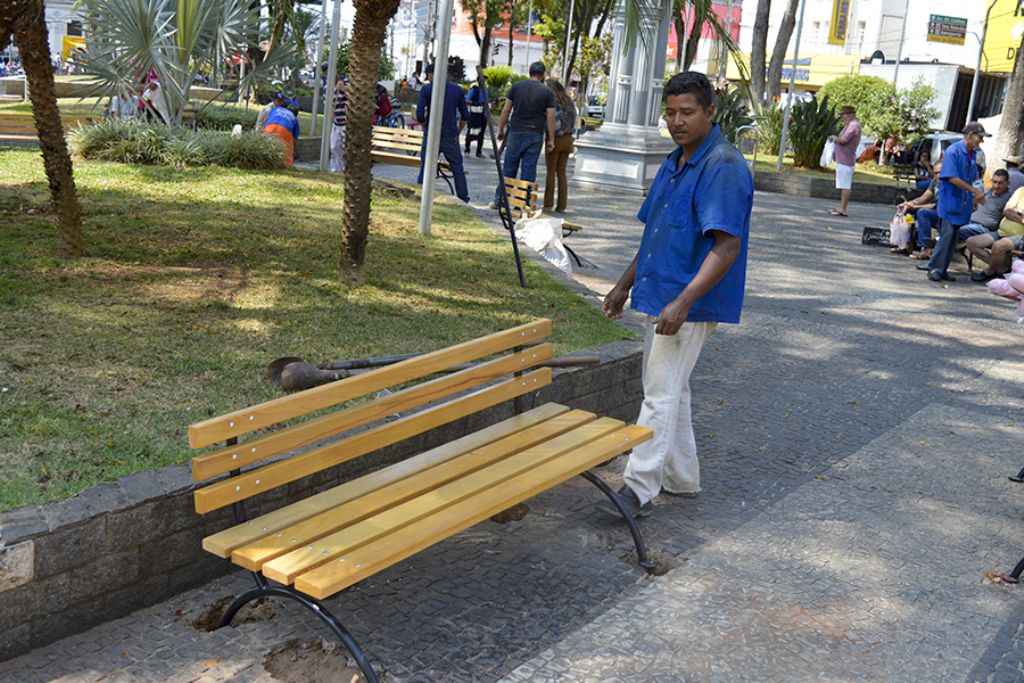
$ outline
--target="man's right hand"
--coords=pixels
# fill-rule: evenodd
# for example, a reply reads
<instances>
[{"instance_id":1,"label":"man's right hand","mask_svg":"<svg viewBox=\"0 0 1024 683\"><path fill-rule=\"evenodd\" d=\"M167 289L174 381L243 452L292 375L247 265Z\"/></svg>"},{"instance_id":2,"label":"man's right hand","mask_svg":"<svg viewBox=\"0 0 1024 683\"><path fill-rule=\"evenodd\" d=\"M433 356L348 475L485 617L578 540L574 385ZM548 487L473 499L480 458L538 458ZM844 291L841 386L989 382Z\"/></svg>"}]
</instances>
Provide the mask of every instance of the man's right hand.
<instances>
[{"instance_id":1,"label":"man's right hand","mask_svg":"<svg viewBox=\"0 0 1024 683\"><path fill-rule=\"evenodd\" d=\"M616 319L622 316L624 307L628 297L629 292L616 286L607 294L603 302L602 309L602 313L607 317L611 319Z\"/></svg>"},{"instance_id":2,"label":"man's right hand","mask_svg":"<svg viewBox=\"0 0 1024 683\"><path fill-rule=\"evenodd\" d=\"M984 191L977 188L973 188L973 193L975 204L978 205L986 203L986 199Z\"/></svg>"},{"instance_id":3,"label":"man's right hand","mask_svg":"<svg viewBox=\"0 0 1024 683\"><path fill-rule=\"evenodd\" d=\"M496 134L497 140L500 141L504 140L504 135L505 137L504 130L500 127Z\"/></svg>"}]
</instances>

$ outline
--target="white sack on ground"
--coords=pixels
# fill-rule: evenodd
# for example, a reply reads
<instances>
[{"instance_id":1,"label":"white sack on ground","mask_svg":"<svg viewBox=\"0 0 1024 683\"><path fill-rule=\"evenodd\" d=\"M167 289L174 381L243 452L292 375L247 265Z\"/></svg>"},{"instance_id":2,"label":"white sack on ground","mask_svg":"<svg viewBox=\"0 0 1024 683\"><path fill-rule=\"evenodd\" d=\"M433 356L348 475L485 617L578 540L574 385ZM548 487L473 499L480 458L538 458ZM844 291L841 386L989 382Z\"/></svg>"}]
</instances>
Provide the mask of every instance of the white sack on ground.
<instances>
[{"instance_id":1,"label":"white sack on ground","mask_svg":"<svg viewBox=\"0 0 1024 683\"><path fill-rule=\"evenodd\" d=\"M573 271L572 266L568 252L562 243L562 219L543 217L519 219L515 226L516 236L519 241L536 251L546 260L558 268L568 276L572 277Z\"/></svg>"}]
</instances>

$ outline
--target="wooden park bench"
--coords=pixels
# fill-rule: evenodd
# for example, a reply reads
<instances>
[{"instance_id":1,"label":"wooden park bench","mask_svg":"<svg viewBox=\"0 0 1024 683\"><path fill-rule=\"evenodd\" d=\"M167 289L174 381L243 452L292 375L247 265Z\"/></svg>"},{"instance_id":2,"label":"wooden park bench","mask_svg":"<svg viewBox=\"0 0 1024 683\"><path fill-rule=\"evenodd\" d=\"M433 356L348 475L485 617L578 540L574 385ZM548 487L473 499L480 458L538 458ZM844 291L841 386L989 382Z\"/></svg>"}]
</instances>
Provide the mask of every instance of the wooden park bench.
<instances>
[{"instance_id":1,"label":"wooden park bench","mask_svg":"<svg viewBox=\"0 0 1024 683\"><path fill-rule=\"evenodd\" d=\"M539 366L552 357L550 320L540 320L190 425L188 433L191 448L225 444L192 460L192 474L197 481L214 479L194 492L195 509L199 515L232 506L235 524L203 539L203 549L251 571L257 587L237 598L222 616L218 628L229 624L242 605L266 595L294 600L315 612L347 647L368 681L378 680L361 649L339 620L320 602L422 550L579 474L594 484L619 508L631 531L641 566L651 571L640 532L614 492L589 470L651 438L651 430L550 402L522 412L520 397L552 383L552 369ZM512 417L409 458L253 518L247 518L242 502L477 412L514 399L516 412ZM275 425L329 408L338 410L285 428ZM353 405L345 403L397 385L402 389ZM451 367L485 358L491 358L455 373L437 375Z\"/></svg>"},{"instance_id":2,"label":"wooden park bench","mask_svg":"<svg viewBox=\"0 0 1024 683\"><path fill-rule=\"evenodd\" d=\"M524 216L529 216L536 212L535 199L538 193L538 187L537 183L514 178L504 177L504 183L509 205L510 214L513 224ZM584 226L563 219L562 226L562 237L566 238L582 230ZM579 256L567 245L563 245L579 267L583 265Z\"/></svg>"},{"instance_id":3,"label":"wooden park bench","mask_svg":"<svg viewBox=\"0 0 1024 683\"><path fill-rule=\"evenodd\" d=\"M373 126L371 144L371 158L374 163L387 163L419 168L421 164L421 155L424 133L420 130ZM447 161L439 158L437 163L436 177L443 179L448 186L451 193L455 194L451 170Z\"/></svg>"},{"instance_id":4,"label":"wooden park bench","mask_svg":"<svg viewBox=\"0 0 1024 683\"><path fill-rule=\"evenodd\" d=\"M0 116L0 143L8 142L17 143L31 143L38 144L38 137L33 117L31 113L14 113L2 112ZM66 134L74 126L88 121L90 117L68 116L62 116L61 121Z\"/></svg>"}]
</instances>

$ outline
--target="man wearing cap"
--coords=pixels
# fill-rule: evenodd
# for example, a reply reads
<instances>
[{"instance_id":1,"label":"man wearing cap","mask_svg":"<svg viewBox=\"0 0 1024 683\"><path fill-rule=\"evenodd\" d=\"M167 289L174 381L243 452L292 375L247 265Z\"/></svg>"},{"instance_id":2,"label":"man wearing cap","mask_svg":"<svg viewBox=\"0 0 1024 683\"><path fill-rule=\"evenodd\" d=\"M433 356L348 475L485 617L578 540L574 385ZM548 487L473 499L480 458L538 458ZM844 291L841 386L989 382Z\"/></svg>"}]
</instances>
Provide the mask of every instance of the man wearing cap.
<instances>
[{"instance_id":1,"label":"man wearing cap","mask_svg":"<svg viewBox=\"0 0 1024 683\"><path fill-rule=\"evenodd\" d=\"M928 279L935 282L956 280L948 272L959 228L969 222L973 211L978 205L986 203L986 196L983 190L973 187L972 184L977 176L976 152L987 133L979 122L971 122L963 129L963 139L951 145L945 151L941 170L938 200L938 212L940 220L939 235L931 258L927 263L918 265L917 269L928 271Z\"/></svg>"},{"instance_id":2,"label":"man wearing cap","mask_svg":"<svg viewBox=\"0 0 1024 683\"><path fill-rule=\"evenodd\" d=\"M1018 156L1010 156L1003 159L1006 166L1006 170L1009 176L1009 191L1011 195L1018 189L1024 185L1024 172L1021 171L1020 167L1022 159Z\"/></svg>"},{"instance_id":3,"label":"man wearing cap","mask_svg":"<svg viewBox=\"0 0 1024 683\"><path fill-rule=\"evenodd\" d=\"M840 120L843 124L843 128L839 135L828 138L835 143L834 153L835 169L835 187L840 190L840 203L838 209L831 209L828 213L833 216L847 217L848 205L852 192L852 183L856 160L856 153L861 137L861 127L854 108L850 106L843 106L840 111Z\"/></svg>"},{"instance_id":4,"label":"man wearing cap","mask_svg":"<svg viewBox=\"0 0 1024 683\"><path fill-rule=\"evenodd\" d=\"M468 204L470 197L466 180L460 143L460 134L469 119L469 113L464 91L460 86L448 80L445 73L442 82L444 89L444 99L440 133L439 153L444 154L452 174L457 197ZM427 131L434 78L434 65L427 65L426 72L428 83L420 90L416 111L416 118L423 126L424 131L418 181L422 186L426 153Z\"/></svg>"}]
</instances>

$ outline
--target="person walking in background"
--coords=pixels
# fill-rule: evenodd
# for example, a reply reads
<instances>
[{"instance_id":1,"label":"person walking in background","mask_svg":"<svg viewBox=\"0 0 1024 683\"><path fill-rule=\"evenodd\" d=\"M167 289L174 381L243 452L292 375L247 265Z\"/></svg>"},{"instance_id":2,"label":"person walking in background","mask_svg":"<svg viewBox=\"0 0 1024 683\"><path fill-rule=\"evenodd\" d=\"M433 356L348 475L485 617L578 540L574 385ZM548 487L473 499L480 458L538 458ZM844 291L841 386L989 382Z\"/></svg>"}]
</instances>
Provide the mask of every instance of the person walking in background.
<instances>
[{"instance_id":1,"label":"person walking in background","mask_svg":"<svg viewBox=\"0 0 1024 683\"><path fill-rule=\"evenodd\" d=\"M529 79L516 82L509 89L499 120L497 136L500 141L506 137L505 126L509 126L503 164L504 177L515 178L535 183L537 163L543 146L550 153L554 148L555 126L555 104L553 92L543 83L546 69L542 62L535 62L529 66ZM494 200L489 207L497 210L503 189L500 183L495 189Z\"/></svg>"},{"instance_id":2,"label":"person walking in background","mask_svg":"<svg viewBox=\"0 0 1024 683\"><path fill-rule=\"evenodd\" d=\"M444 89L444 106L440 131L439 153L443 154L448 162L453 178L457 197L462 201L468 203L470 199L463 163L459 137L469 117L469 112L464 91L461 86L447 80L446 68L442 82ZM417 182L422 185L424 172L424 161L426 157L427 132L431 96L434 82L434 65L428 65L425 70L428 81L420 91L416 112L416 119L423 127L423 140L421 151L420 169Z\"/></svg>"},{"instance_id":3,"label":"person walking in background","mask_svg":"<svg viewBox=\"0 0 1024 683\"><path fill-rule=\"evenodd\" d=\"M346 112L348 88L348 78L338 74L336 82L334 100L333 124L330 141L331 149L329 167L331 173L343 173L345 169L344 153L346 138Z\"/></svg>"},{"instance_id":4,"label":"person walking in background","mask_svg":"<svg viewBox=\"0 0 1024 683\"><path fill-rule=\"evenodd\" d=\"M556 125L553 149L548 150L545 157L546 177L543 210L561 213L566 210L568 196L567 167L568 160L572 152L577 115L575 105L562 84L554 79L549 79L547 83L554 95L556 107ZM557 206L554 201L556 178L558 191Z\"/></svg>"},{"instance_id":5,"label":"person walking in background","mask_svg":"<svg viewBox=\"0 0 1024 683\"><path fill-rule=\"evenodd\" d=\"M629 297L635 310L646 315L642 381L645 395L636 424L654 429L653 439L632 449L617 495L631 517L643 517L651 512L651 500L662 493L693 497L701 491L699 465L692 423L689 379L702 347L718 323L739 323L744 295L746 266L754 184L745 159L715 124L714 90L705 74L684 71L667 80L664 89L664 120L677 147L662 165L637 216L645 225L637 255L602 302L604 316L619 318ZM618 518L620 512L608 502L601 510Z\"/></svg>"},{"instance_id":6,"label":"person walking in background","mask_svg":"<svg viewBox=\"0 0 1024 683\"><path fill-rule=\"evenodd\" d=\"M829 215L844 217L848 216L848 205L852 192L852 185L856 159L856 153L861 137L861 127L854 108L850 106L843 106L840 111L840 119L843 124L843 128L839 135L829 137L835 144L834 152L835 170L835 187L840 190L840 203L838 208L829 210Z\"/></svg>"},{"instance_id":7,"label":"person walking in background","mask_svg":"<svg viewBox=\"0 0 1024 683\"><path fill-rule=\"evenodd\" d=\"M482 149L487 122L487 117L484 110L485 102L485 96L478 84L474 82L467 95L467 103L470 111L466 135L465 152L468 156L470 152L471 142L476 141L477 145L476 157L482 157Z\"/></svg>"}]
</instances>

